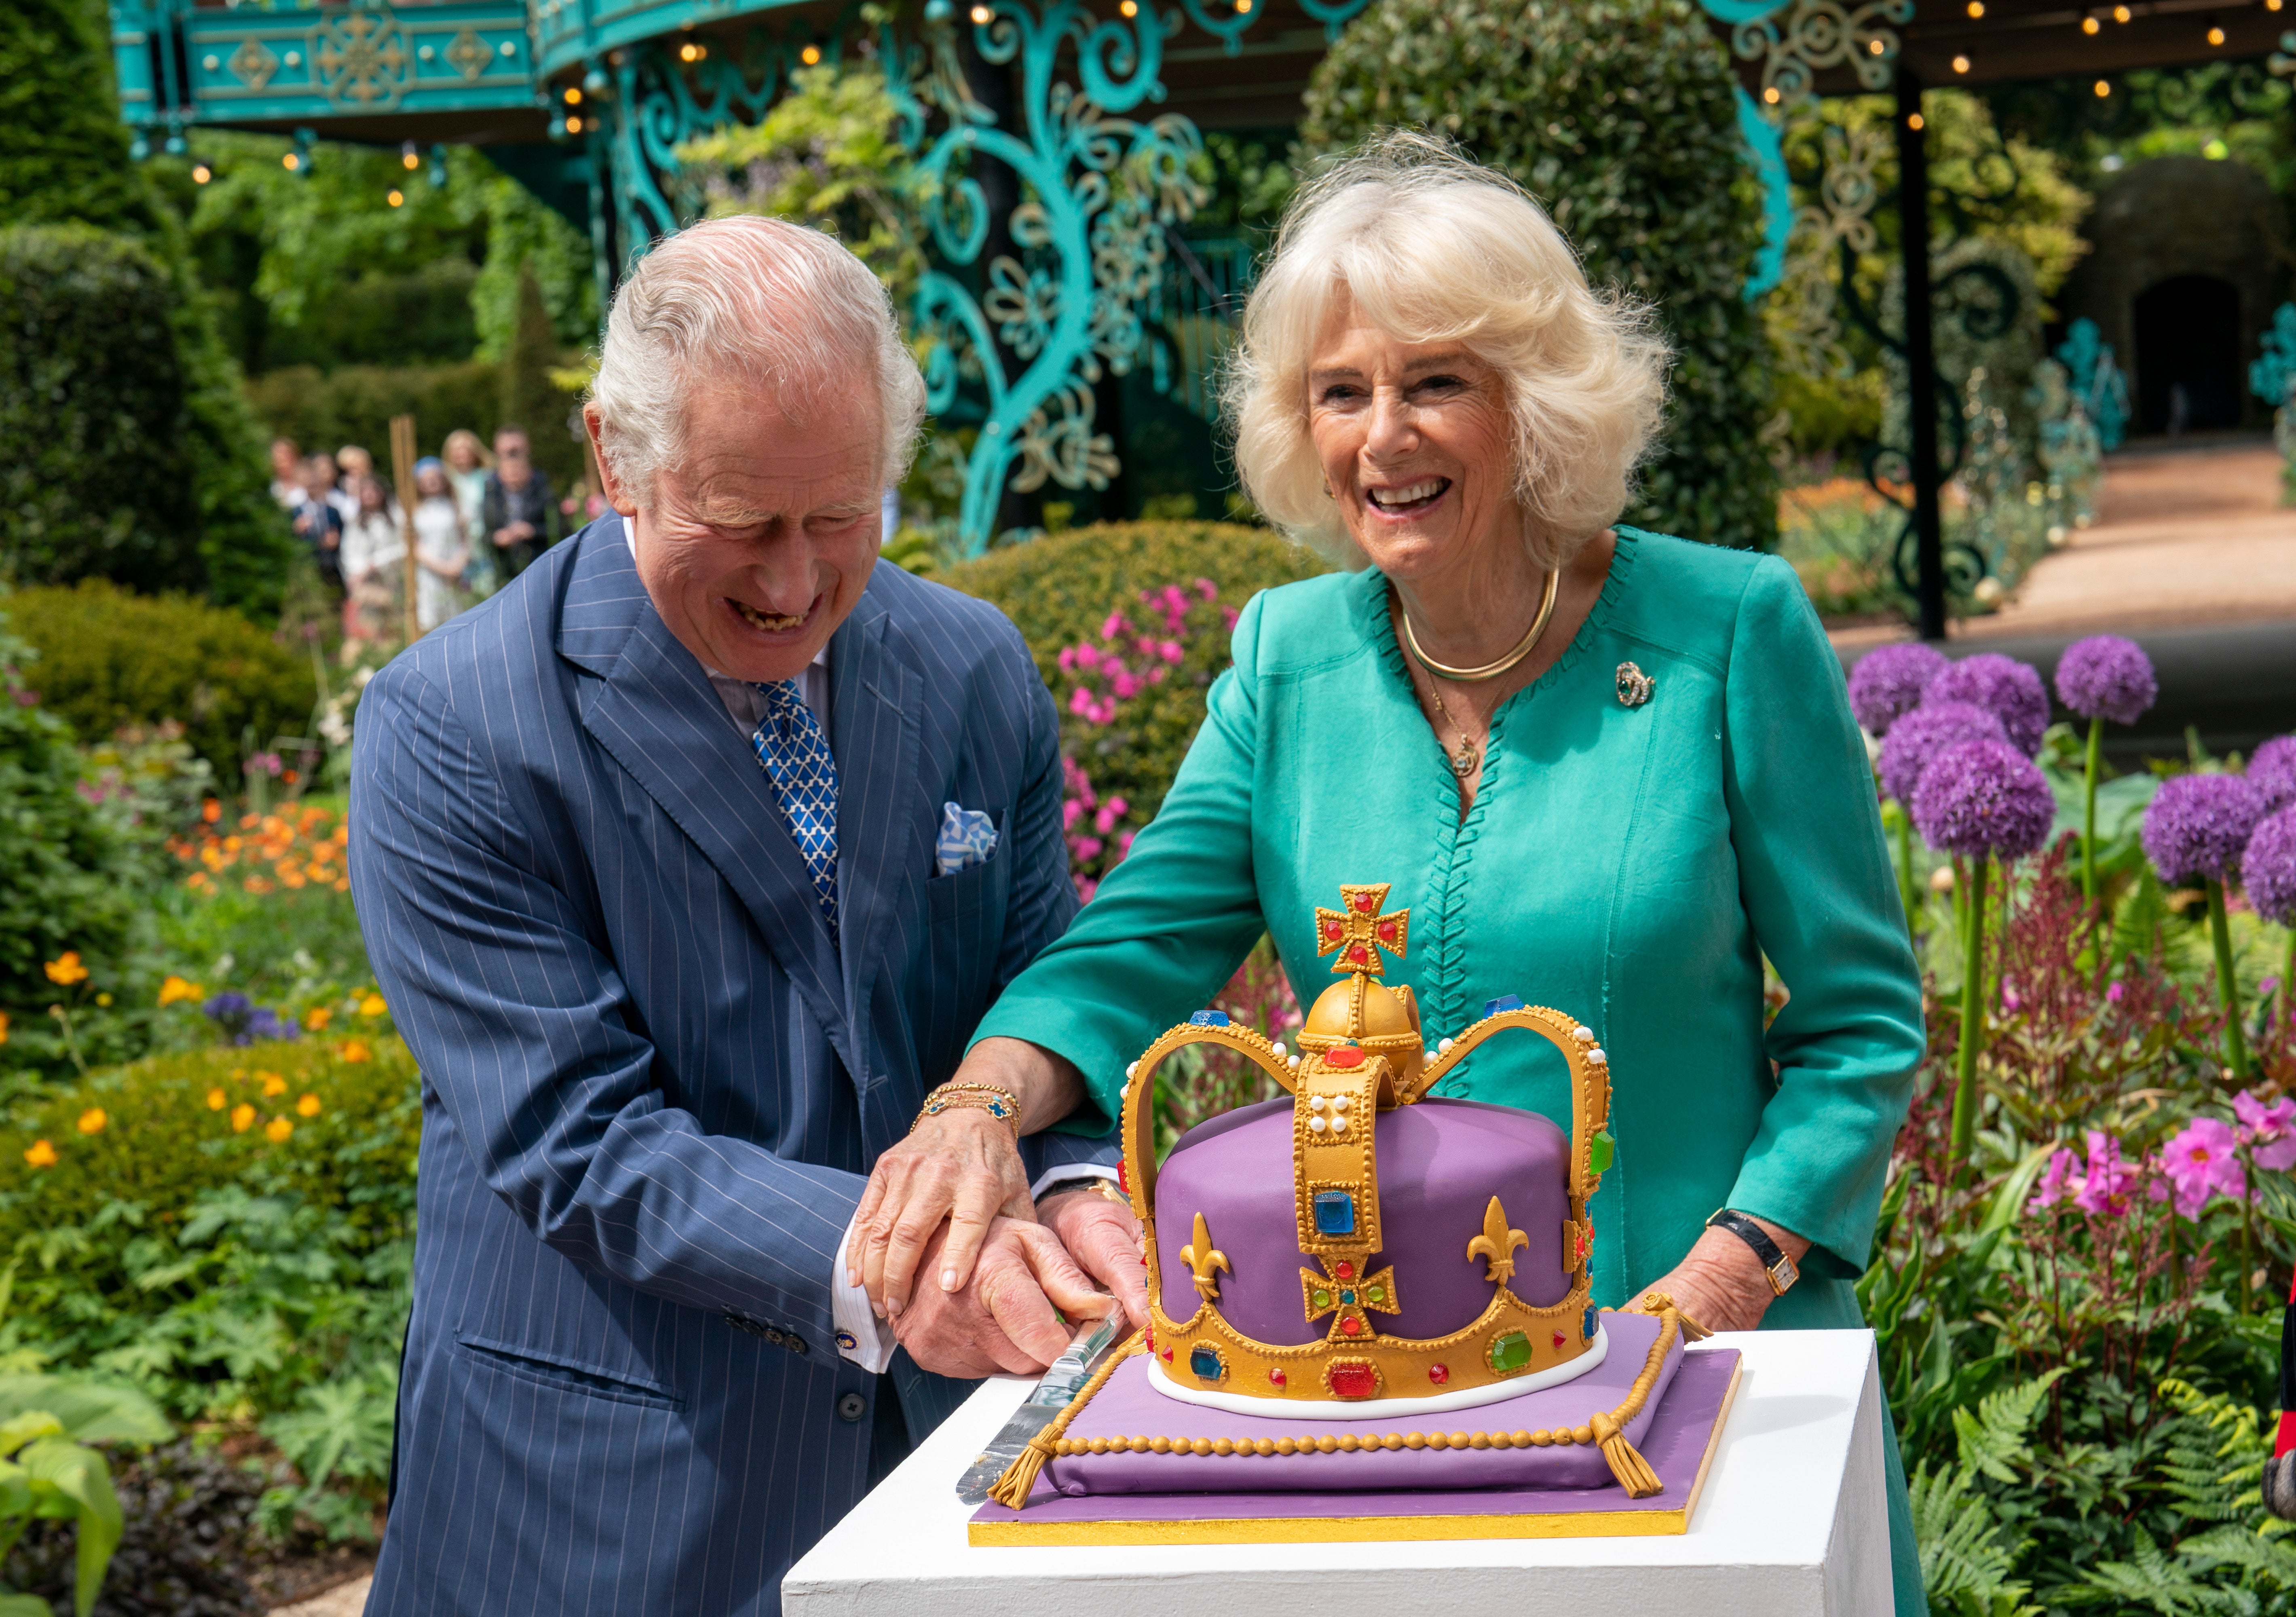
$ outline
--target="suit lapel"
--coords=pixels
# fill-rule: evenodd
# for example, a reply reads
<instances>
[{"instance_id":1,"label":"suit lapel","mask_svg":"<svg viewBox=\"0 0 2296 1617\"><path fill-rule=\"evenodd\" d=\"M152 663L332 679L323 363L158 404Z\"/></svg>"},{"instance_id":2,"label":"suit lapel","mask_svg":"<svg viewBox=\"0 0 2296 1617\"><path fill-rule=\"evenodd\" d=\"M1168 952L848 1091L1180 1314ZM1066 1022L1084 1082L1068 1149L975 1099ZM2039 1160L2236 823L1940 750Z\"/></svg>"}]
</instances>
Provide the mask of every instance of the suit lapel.
<instances>
[{"instance_id":1,"label":"suit lapel","mask_svg":"<svg viewBox=\"0 0 2296 1617\"><path fill-rule=\"evenodd\" d=\"M694 657L671 635L644 589L615 518L585 530L562 610L559 650L570 661L602 677L577 686L581 723L709 860L753 916L768 948L831 1038L849 1071L859 1071L837 964L802 856L790 836L770 783Z\"/></svg>"},{"instance_id":2,"label":"suit lapel","mask_svg":"<svg viewBox=\"0 0 2296 1617\"><path fill-rule=\"evenodd\" d=\"M831 740L840 776L838 828L840 934L849 1014L865 1022L869 996L907 904L910 887L925 878L931 811L919 782L921 674L886 643L887 613L872 591L832 638L830 644Z\"/></svg>"}]
</instances>

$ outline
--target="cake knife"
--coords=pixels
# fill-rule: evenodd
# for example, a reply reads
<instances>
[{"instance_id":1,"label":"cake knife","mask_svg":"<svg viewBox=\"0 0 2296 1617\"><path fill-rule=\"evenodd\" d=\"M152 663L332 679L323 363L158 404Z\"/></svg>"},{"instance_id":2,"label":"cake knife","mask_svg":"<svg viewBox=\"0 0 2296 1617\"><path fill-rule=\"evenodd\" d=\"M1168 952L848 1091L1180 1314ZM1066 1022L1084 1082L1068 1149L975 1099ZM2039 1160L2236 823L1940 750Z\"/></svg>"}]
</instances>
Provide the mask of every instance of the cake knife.
<instances>
[{"instance_id":1,"label":"cake knife","mask_svg":"<svg viewBox=\"0 0 2296 1617\"><path fill-rule=\"evenodd\" d=\"M996 1482L1026 1448L1072 1399L1105 1359L1131 1333L1122 1307L1115 1305L1107 1316L1084 1325L1031 1392L966 1470L955 1487L960 1500L968 1506L984 1504Z\"/></svg>"}]
</instances>

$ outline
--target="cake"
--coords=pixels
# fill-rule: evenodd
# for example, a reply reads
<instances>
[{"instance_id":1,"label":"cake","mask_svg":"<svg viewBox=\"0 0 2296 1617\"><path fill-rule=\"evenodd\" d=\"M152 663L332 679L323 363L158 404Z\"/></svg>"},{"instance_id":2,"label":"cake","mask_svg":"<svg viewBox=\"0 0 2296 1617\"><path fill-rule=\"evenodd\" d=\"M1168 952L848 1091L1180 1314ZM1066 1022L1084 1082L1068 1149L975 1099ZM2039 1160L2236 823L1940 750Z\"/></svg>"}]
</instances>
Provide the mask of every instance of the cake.
<instances>
[{"instance_id":1,"label":"cake","mask_svg":"<svg viewBox=\"0 0 2296 1617\"><path fill-rule=\"evenodd\" d=\"M1161 1035L1128 1071L1122 1114L1123 1186L1145 1231L1149 1326L1111 1358L1005 1472L991 1498L1019 1511L1044 1480L1058 1496L1412 1490L1614 1488L1643 1499L1664 1486L1636 1448L1697 1328L1660 1294L1628 1311L1597 1310L1588 1291L1595 1233L1587 1205L1611 1161L1609 1061L1591 1029L1563 1013L1504 997L1431 1053L1410 989L1382 981L1385 959L1407 948L1409 912L1385 910L1387 884L1343 886L1341 908L1316 910L1317 945L1340 978L1315 1003L1293 1051L1209 1010ZM1220 1045L1259 1064L1287 1093L1204 1122L1181 1138L1160 1169L1153 1149L1154 1080L1162 1063L1185 1047ZM1569 1064L1572 1101L1569 1127L1529 1112L1430 1094L1482 1042L1510 1031L1546 1038Z\"/></svg>"}]
</instances>

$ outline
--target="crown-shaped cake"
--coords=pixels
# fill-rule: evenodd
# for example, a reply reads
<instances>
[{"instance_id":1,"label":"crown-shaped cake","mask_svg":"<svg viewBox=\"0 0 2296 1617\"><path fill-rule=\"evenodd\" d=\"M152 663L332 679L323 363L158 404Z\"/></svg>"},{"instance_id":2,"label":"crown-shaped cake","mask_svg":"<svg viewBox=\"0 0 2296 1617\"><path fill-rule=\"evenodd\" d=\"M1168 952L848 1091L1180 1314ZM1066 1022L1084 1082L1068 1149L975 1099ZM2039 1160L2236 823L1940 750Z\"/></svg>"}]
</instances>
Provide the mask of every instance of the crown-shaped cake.
<instances>
[{"instance_id":1,"label":"crown-shaped cake","mask_svg":"<svg viewBox=\"0 0 2296 1617\"><path fill-rule=\"evenodd\" d=\"M1609 1160L1607 1061L1591 1030L1557 1012L1505 998L1430 1057L1410 990L1382 982L1384 958L1407 948L1409 911L1386 912L1387 884L1343 886L1341 909L1317 909L1316 940L1341 978L1316 1000L1293 1052L1210 1011L1162 1035L1129 1071L1122 1122L1125 1184L1147 1234L1153 1384L1182 1401L1297 1414L1463 1409L1554 1384L1598 1363L1605 1343L1587 1293L1593 1232L1586 1207ZM1153 1081L1160 1065L1181 1047L1209 1043L1236 1050L1273 1076L1291 1097L1242 1110L1197 1129L1160 1175L1152 1147ZM1511 1028L1546 1037L1569 1063L1573 1099L1571 1134L1533 1113L1427 1095L1483 1040Z\"/></svg>"},{"instance_id":2,"label":"crown-shaped cake","mask_svg":"<svg viewBox=\"0 0 2296 1617\"><path fill-rule=\"evenodd\" d=\"M1213 1010L1160 1036L1128 1071L1121 1120L1124 1186L1144 1227L1151 1317L1009 1466L990 1498L1019 1510L1050 1462L1056 1492L1191 1490L1226 1487L1201 1467L1233 1456L1268 1462L1264 1487L1347 1488L1425 1475L1438 1486L1591 1487L1603 1472L1638 1499L1662 1487L1632 1441L1648 1424L1686 1342L1705 1334L1658 1293L1608 1316L1590 1305L1591 1200L1611 1161L1609 1063L1592 1030L1560 1012L1504 997L1431 1053L1410 989L1382 982L1385 959L1406 949L1410 914L1385 911L1388 884L1343 885L1341 908L1316 910L1316 943L1341 979L1318 997L1292 1052ZM1288 1093L1198 1125L1159 1168L1154 1150L1154 1084L1161 1064L1184 1047L1206 1044L1239 1051ZM1538 1034L1559 1049L1570 1073L1570 1130L1530 1112L1430 1095L1482 1042L1508 1029ZM1323 1456L1381 1455L1334 1473Z\"/></svg>"}]
</instances>

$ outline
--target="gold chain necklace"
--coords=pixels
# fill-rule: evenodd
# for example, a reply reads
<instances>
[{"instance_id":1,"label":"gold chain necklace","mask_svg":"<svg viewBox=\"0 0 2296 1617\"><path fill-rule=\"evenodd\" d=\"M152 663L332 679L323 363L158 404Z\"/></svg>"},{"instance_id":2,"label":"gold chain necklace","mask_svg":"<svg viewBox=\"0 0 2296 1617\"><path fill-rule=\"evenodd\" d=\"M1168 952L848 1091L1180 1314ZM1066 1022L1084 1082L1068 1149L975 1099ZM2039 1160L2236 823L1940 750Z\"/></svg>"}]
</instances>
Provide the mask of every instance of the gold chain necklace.
<instances>
[{"instance_id":1,"label":"gold chain necklace","mask_svg":"<svg viewBox=\"0 0 2296 1617\"><path fill-rule=\"evenodd\" d=\"M1525 636L1513 649L1496 661L1476 668L1456 668L1436 661L1423 650L1416 640L1407 610L1402 605L1398 592L1398 612L1406 644L1414 660L1431 675L1461 683L1481 683L1505 674L1529 655L1541 638L1554 609L1559 587L1559 567L1548 570L1538 613Z\"/></svg>"},{"instance_id":2,"label":"gold chain necklace","mask_svg":"<svg viewBox=\"0 0 2296 1617\"><path fill-rule=\"evenodd\" d=\"M1438 713L1458 732L1459 739L1456 753L1446 756L1455 775L1463 784L1473 776L1480 766L1480 749L1464 726L1449 715L1434 680L1431 676L1429 688Z\"/></svg>"}]
</instances>

